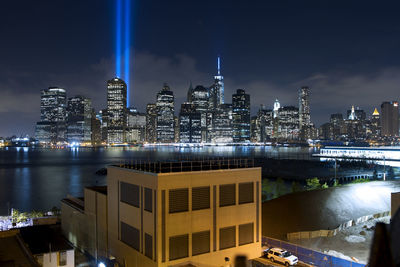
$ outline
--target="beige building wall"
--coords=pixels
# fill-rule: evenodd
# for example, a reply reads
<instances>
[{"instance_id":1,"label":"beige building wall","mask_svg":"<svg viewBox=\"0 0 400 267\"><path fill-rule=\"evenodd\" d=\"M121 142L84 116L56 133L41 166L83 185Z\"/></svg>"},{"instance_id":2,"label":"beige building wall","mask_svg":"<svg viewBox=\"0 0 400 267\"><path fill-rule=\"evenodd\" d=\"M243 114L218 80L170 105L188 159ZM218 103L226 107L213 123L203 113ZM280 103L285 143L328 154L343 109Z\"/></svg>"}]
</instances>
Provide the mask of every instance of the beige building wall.
<instances>
[{"instance_id":1,"label":"beige building wall","mask_svg":"<svg viewBox=\"0 0 400 267\"><path fill-rule=\"evenodd\" d=\"M61 223L64 236L76 247L85 251L96 258L103 257L108 258L107 211L107 195L89 188L85 188L84 193L83 210L79 205L74 205L74 202L79 203L79 199L69 199L72 201L62 201L61 206Z\"/></svg>"},{"instance_id":2,"label":"beige building wall","mask_svg":"<svg viewBox=\"0 0 400 267\"><path fill-rule=\"evenodd\" d=\"M259 257L261 253L261 168L246 168L191 172L156 173L146 173L129 169L114 167L108 167L108 208L109 212L108 221L110 255L114 256L120 264L127 266L174 266L189 262L197 266L224 266L226 256L233 262L236 255L246 255L249 259ZM156 196L156 200L153 204L153 212L142 211L143 206L141 202L141 208L137 208L119 201L119 185L120 181L144 187L151 188ZM142 241L145 232L153 236L153 259L144 256L143 241L141 242L141 251L137 251L120 241L119 221L122 221L138 229L142 228L141 235ZM176 260L169 261L169 237L184 234L189 234L189 257ZM189 188L189 211L170 214L168 195L170 189ZM210 186L210 208L192 211L191 187ZM210 253L192 256L192 233L200 232L210 230ZM219 207L219 188L220 184L236 184L236 205L223 207ZM219 245L219 229L230 226L236 226L236 247L220 250ZM239 246L239 224L254 223L254 243ZM239 204L239 183L245 183L253 181L253 203ZM165 195L165 232L163 232L163 221L162 204L163 190ZM215 230L214 227L214 194L215 198ZM214 249L214 230L216 247ZM143 213L143 224L141 215ZM163 246L163 235L165 242Z\"/></svg>"}]
</instances>

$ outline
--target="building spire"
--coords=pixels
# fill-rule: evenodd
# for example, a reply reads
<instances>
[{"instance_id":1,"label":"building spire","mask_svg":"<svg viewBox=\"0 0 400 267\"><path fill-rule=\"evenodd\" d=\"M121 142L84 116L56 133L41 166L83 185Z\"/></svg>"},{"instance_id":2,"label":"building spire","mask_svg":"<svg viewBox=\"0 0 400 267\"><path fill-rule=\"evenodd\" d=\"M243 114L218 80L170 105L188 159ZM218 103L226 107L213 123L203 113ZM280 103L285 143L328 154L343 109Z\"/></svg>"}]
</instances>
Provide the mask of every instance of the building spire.
<instances>
[{"instance_id":1,"label":"building spire","mask_svg":"<svg viewBox=\"0 0 400 267\"><path fill-rule=\"evenodd\" d=\"M220 56L218 56L217 59L217 73L219 77L220 75Z\"/></svg>"}]
</instances>

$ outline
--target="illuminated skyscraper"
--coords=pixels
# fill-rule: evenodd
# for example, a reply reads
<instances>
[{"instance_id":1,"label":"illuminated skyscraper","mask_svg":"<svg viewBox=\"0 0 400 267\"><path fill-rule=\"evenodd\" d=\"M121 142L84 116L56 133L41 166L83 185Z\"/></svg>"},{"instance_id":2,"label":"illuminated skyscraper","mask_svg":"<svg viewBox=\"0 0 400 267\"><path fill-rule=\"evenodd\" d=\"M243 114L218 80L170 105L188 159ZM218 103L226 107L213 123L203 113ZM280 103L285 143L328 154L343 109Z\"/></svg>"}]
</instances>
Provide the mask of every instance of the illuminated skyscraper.
<instances>
[{"instance_id":1,"label":"illuminated skyscraper","mask_svg":"<svg viewBox=\"0 0 400 267\"><path fill-rule=\"evenodd\" d=\"M61 88L55 87L50 87L41 91L41 103L40 107L41 111L40 122L37 123L36 128L35 135L39 142L44 143L52 143L63 142L65 141L66 123L66 105L67 99L66 94L66 90Z\"/></svg>"},{"instance_id":2,"label":"illuminated skyscraper","mask_svg":"<svg viewBox=\"0 0 400 267\"><path fill-rule=\"evenodd\" d=\"M237 93L232 95L232 116L233 122L232 120L233 132L233 142L243 142L250 141L250 95L245 93L245 90L241 89L237 89Z\"/></svg>"},{"instance_id":3,"label":"illuminated skyscraper","mask_svg":"<svg viewBox=\"0 0 400 267\"><path fill-rule=\"evenodd\" d=\"M274 103L273 113L273 117L276 118L278 117L278 112L281 106L279 101L277 98Z\"/></svg>"},{"instance_id":4,"label":"illuminated skyscraper","mask_svg":"<svg viewBox=\"0 0 400 267\"><path fill-rule=\"evenodd\" d=\"M207 140L207 113L209 110L209 90L204 87L200 85L199 85L194 88L190 87L188 93L188 101L194 105L194 110L201 115L201 141L206 142Z\"/></svg>"},{"instance_id":5,"label":"illuminated skyscraper","mask_svg":"<svg viewBox=\"0 0 400 267\"><path fill-rule=\"evenodd\" d=\"M195 105L192 103L181 103L181 108L179 116L179 121L180 131L179 129L180 139L179 137L181 143L199 143L202 141L202 137L201 132L202 134L201 119L201 113L197 111Z\"/></svg>"},{"instance_id":6,"label":"illuminated skyscraper","mask_svg":"<svg viewBox=\"0 0 400 267\"><path fill-rule=\"evenodd\" d=\"M390 137L399 136L399 110L398 103L397 101L394 101L390 102L383 102L381 105L381 135L383 136Z\"/></svg>"},{"instance_id":7,"label":"illuminated skyscraper","mask_svg":"<svg viewBox=\"0 0 400 267\"><path fill-rule=\"evenodd\" d=\"M277 131L278 137L284 140L297 140L299 137L299 109L296 107L291 106L287 106L285 107L281 107L278 112L278 127Z\"/></svg>"},{"instance_id":8,"label":"illuminated skyscraper","mask_svg":"<svg viewBox=\"0 0 400 267\"><path fill-rule=\"evenodd\" d=\"M76 143L78 144L91 142L91 123L92 107L91 100L82 96L76 96L68 99L67 108L67 140L69 144Z\"/></svg>"},{"instance_id":9,"label":"illuminated skyscraper","mask_svg":"<svg viewBox=\"0 0 400 267\"><path fill-rule=\"evenodd\" d=\"M258 124L257 122L257 127L259 127L258 132L258 141L261 142L265 142L269 141L273 138L274 126L274 111L270 109L268 109L263 104L258 112L257 117Z\"/></svg>"},{"instance_id":10,"label":"illuminated skyscraper","mask_svg":"<svg viewBox=\"0 0 400 267\"><path fill-rule=\"evenodd\" d=\"M309 100L310 92L310 88L306 86L304 86L299 89L299 94L298 98L299 102L299 121L300 135L300 139L305 140L310 138L311 137L312 125L310 117L310 105Z\"/></svg>"},{"instance_id":11,"label":"illuminated skyscraper","mask_svg":"<svg viewBox=\"0 0 400 267\"><path fill-rule=\"evenodd\" d=\"M127 88L126 84L121 78L115 78L107 81L107 113L108 117L107 134L107 142L110 144L120 144L126 142L127 116Z\"/></svg>"},{"instance_id":12,"label":"illuminated skyscraper","mask_svg":"<svg viewBox=\"0 0 400 267\"><path fill-rule=\"evenodd\" d=\"M337 140L339 140L342 134L347 132L345 128L345 124L342 113L334 113L336 114L331 114L330 118L331 132L329 133L325 133L327 134L325 135L330 137L326 139ZM325 127L326 128L329 126Z\"/></svg>"},{"instance_id":13,"label":"illuminated skyscraper","mask_svg":"<svg viewBox=\"0 0 400 267\"><path fill-rule=\"evenodd\" d=\"M233 141L232 132L232 104L222 104L217 108L213 114L212 121L211 142L216 143L230 143Z\"/></svg>"},{"instance_id":14,"label":"illuminated skyscraper","mask_svg":"<svg viewBox=\"0 0 400 267\"><path fill-rule=\"evenodd\" d=\"M127 142L130 143L141 143L145 141L146 133L145 128L146 130L146 115L147 114L138 112L136 108L132 107L128 108L127 129Z\"/></svg>"},{"instance_id":15,"label":"illuminated skyscraper","mask_svg":"<svg viewBox=\"0 0 400 267\"><path fill-rule=\"evenodd\" d=\"M175 140L175 131L174 126L175 128L174 115L174 97L173 93L168 85L164 84L163 88L157 95L156 107L157 111L157 119L156 128L157 138L157 142L162 143L173 143Z\"/></svg>"},{"instance_id":16,"label":"illuminated skyscraper","mask_svg":"<svg viewBox=\"0 0 400 267\"><path fill-rule=\"evenodd\" d=\"M150 103L152 104L147 104L146 113L146 141L149 143L155 143L157 140L156 126L157 118L157 111L156 104Z\"/></svg>"},{"instance_id":17,"label":"illuminated skyscraper","mask_svg":"<svg viewBox=\"0 0 400 267\"><path fill-rule=\"evenodd\" d=\"M309 87L304 86L299 89L299 117L300 129L301 129L310 125L311 124L310 115L310 108L309 99L310 91Z\"/></svg>"},{"instance_id":18,"label":"illuminated skyscraper","mask_svg":"<svg viewBox=\"0 0 400 267\"><path fill-rule=\"evenodd\" d=\"M101 140L103 143L107 143L108 125L108 118L107 109L102 109L96 114L96 118L99 119L100 123Z\"/></svg>"},{"instance_id":19,"label":"illuminated skyscraper","mask_svg":"<svg viewBox=\"0 0 400 267\"><path fill-rule=\"evenodd\" d=\"M381 129L380 120L380 115L377 109L375 108L373 113L372 116L370 126L372 137L375 138L379 136L380 136Z\"/></svg>"}]
</instances>

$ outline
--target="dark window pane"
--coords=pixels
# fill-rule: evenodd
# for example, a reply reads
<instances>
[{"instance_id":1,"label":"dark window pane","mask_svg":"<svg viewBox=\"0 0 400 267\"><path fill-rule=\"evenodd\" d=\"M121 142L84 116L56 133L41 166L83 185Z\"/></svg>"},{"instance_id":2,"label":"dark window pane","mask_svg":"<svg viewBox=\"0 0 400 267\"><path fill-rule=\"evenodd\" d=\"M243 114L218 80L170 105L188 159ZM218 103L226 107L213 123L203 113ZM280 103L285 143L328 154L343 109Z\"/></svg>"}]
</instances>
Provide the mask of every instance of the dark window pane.
<instances>
[{"instance_id":1,"label":"dark window pane","mask_svg":"<svg viewBox=\"0 0 400 267\"><path fill-rule=\"evenodd\" d=\"M137 250L138 251L140 251L140 231L137 229L123 222L121 222L121 241L128 245L129 246Z\"/></svg>"},{"instance_id":2,"label":"dark window pane","mask_svg":"<svg viewBox=\"0 0 400 267\"><path fill-rule=\"evenodd\" d=\"M253 182L249 182L251 183L240 183L239 186L239 204L251 203L254 201L253 198Z\"/></svg>"},{"instance_id":3,"label":"dark window pane","mask_svg":"<svg viewBox=\"0 0 400 267\"><path fill-rule=\"evenodd\" d=\"M146 233L145 234L145 256L149 257L151 260L153 257L153 247L152 236Z\"/></svg>"},{"instance_id":4,"label":"dark window pane","mask_svg":"<svg viewBox=\"0 0 400 267\"><path fill-rule=\"evenodd\" d=\"M127 183L123 182L120 182L120 201L131 205L136 207L140 207L140 201L139 186L137 185Z\"/></svg>"},{"instance_id":5,"label":"dark window pane","mask_svg":"<svg viewBox=\"0 0 400 267\"><path fill-rule=\"evenodd\" d=\"M236 245L236 227L234 226L231 227L221 228L219 238L220 236L220 250L235 247Z\"/></svg>"},{"instance_id":6,"label":"dark window pane","mask_svg":"<svg viewBox=\"0 0 400 267\"><path fill-rule=\"evenodd\" d=\"M188 257L188 233L184 235L174 236L169 238L169 260L172 260L184 258Z\"/></svg>"},{"instance_id":7,"label":"dark window pane","mask_svg":"<svg viewBox=\"0 0 400 267\"><path fill-rule=\"evenodd\" d=\"M239 245L243 245L251 243L253 243L254 231L254 227L253 223L249 223L251 224L247 224L239 225Z\"/></svg>"},{"instance_id":8,"label":"dark window pane","mask_svg":"<svg viewBox=\"0 0 400 267\"><path fill-rule=\"evenodd\" d=\"M193 233L192 236L192 256L202 254L211 252L210 251L210 231L202 231L204 232Z\"/></svg>"},{"instance_id":9,"label":"dark window pane","mask_svg":"<svg viewBox=\"0 0 400 267\"><path fill-rule=\"evenodd\" d=\"M210 187L208 186L206 187L196 187L192 188L192 210L209 209L210 207Z\"/></svg>"},{"instance_id":10,"label":"dark window pane","mask_svg":"<svg viewBox=\"0 0 400 267\"><path fill-rule=\"evenodd\" d=\"M184 212L188 211L188 191L187 187L182 189L175 189L169 190L169 213Z\"/></svg>"},{"instance_id":11,"label":"dark window pane","mask_svg":"<svg viewBox=\"0 0 400 267\"><path fill-rule=\"evenodd\" d=\"M236 185L234 184L228 184L226 185L220 185L219 188L219 205L220 207L234 205L236 204Z\"/></svg>"}]
</instances>

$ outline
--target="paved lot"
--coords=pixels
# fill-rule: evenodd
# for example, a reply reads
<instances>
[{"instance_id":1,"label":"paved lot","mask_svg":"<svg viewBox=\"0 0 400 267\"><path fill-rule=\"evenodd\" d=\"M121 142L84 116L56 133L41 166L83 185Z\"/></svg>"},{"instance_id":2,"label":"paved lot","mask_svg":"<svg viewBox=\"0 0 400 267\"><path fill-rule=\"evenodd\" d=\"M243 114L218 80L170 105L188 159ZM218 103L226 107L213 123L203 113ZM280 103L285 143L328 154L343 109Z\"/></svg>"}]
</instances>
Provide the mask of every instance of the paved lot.
<instances>
[{"instance_id":1,"label":"paved lot","mask_svg":"<svg viewBox=\"0 0 400 267\"><path fill-rule=\"evenodd\" d=\"M271 260L261 257L255 260L269 267L281 267L285 265L279 263L273 262ZM297 265L294 266L304 267L308 267L312 266L299 261Z\"/></svg>"}]
</instances>

